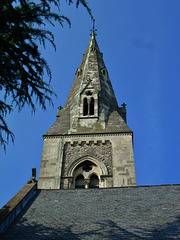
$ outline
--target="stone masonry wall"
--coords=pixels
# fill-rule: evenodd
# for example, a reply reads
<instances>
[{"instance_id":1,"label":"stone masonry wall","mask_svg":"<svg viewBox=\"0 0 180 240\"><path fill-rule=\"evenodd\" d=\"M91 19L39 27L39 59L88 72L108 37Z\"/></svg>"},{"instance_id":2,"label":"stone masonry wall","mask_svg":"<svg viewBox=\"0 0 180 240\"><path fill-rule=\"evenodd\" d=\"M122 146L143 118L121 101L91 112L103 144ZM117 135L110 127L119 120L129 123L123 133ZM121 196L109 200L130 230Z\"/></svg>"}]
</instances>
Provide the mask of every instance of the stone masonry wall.
<instances>
[{"instance_id":1,"label":"stone masonry wall","mask_svg":"<svg viewBox=\"0 0 180 240\"><path fill-rule=\"evenodd\" d=\"M94 134L90 135L75 135L63 136L62 142L62 151L61 155L59 151L60 145L60 138L53 138L49 137L44 139L44 144L38 183L38 189L59 189L61 185L63 178L61 177L67 177L66 174L67 170L72 163L82 157L88 156L98 160L100 162L104 163L108 171L108 175L113 177L113 184L107 184L114 187L127 186L132 186L136 185L135 171L134 164L133 148L132 139L132 134Z\"/></svg>"}]
</instances>

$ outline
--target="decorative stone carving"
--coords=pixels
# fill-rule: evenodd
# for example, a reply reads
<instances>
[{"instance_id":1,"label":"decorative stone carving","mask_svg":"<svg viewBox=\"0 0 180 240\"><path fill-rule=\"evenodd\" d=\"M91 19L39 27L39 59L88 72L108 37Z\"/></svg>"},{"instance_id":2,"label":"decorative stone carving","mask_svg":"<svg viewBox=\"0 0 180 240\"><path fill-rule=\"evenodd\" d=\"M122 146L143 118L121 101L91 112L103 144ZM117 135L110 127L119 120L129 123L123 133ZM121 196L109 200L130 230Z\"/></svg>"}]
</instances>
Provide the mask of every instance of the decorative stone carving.
<instances>
[{"instance_id":1,"label":"decorative stone carving","mask_svg":"<svg viewBox=\"0 0 180 240\"><path fill-rule=\"evenodd\" d=\"M63 162L62 176L66 176L68 168L73 162L79 158L86 156L89 156L94 158L98 160L103 162L107 169L109 175L112 175L112 151L111 142L109 141L105 141L103 144L102 141L97 141L96 145L93 141L90 141L88 144L84 142L79 143L81 144L76 143L72 144L68 143L66 143L64 147Z\"/></svg>"}]
</instances>

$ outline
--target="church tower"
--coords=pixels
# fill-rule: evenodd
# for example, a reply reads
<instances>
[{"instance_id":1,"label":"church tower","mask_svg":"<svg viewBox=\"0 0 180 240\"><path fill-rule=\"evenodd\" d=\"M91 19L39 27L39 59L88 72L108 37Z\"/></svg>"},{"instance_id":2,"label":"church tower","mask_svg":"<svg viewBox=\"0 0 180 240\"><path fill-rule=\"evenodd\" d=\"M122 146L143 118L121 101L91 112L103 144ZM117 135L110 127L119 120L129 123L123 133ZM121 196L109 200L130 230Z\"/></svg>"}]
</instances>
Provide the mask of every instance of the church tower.
<instances>
[{"instance_id":1,"label":"church tower","mask_svg":"<svg viewBox=\"0 0 180 240\"><path fill-rule=\"evenodd\" d=\"M108 73L103 60L103 55L100 51L95 36L95 32L93 29L91 38L84 55L81 63L76 72L76 76L64 108L60 107L56 116L56 121L43 137L44 141L38 184L38 189L59 189L82 188L93 188L97 187L102 188L112 187L131 186L136 185L133 150L133 131L127 126L126 119L126 108L124 103L119 107L110 81Z\"/></svg>"}]
</instances>

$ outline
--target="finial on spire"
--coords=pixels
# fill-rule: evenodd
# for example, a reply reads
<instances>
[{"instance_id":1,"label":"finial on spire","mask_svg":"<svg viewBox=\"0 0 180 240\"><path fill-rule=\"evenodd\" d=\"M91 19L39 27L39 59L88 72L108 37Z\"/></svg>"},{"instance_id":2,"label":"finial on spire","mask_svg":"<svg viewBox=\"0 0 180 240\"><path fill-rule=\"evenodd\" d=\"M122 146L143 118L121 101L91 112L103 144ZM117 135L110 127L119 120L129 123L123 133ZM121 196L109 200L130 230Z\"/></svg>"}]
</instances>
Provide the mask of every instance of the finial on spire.
<instances>
[{"instance_id":1,"label":"finial on spire","mask_svg":"<svg viewBox=\"0 0 180 240\"><path fill-rule=\"evenodd\" d=\"M96 36L97 34L96 33L97 29L95 29L95 19L93 18L92 22L93 20L93 28L90 30L91 32L90 36L91 35Z\"/></svg>"},{"instance_id":2,"label":"finial on spire","mask_svg":"<svg viewBox=\"0 0 180 240\"><path fill-rule=\"evenodd\" d=\"M93 17L93 32L95 28L95 19Z\"/></svg>"}]
</instances>

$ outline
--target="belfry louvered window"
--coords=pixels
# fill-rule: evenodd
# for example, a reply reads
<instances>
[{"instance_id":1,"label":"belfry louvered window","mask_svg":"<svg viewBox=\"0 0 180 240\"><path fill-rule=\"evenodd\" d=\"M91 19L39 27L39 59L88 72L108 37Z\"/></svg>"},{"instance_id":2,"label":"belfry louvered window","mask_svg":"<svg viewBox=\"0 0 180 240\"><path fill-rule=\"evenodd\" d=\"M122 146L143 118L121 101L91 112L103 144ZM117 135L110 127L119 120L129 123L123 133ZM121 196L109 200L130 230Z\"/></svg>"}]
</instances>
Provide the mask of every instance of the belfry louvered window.
<instances>
[{"instance_id":1,"label":"belfry louvered window","mask_svg":"<svg viewBox=\"0 0 180 240\"><path fill-rule=\"evenodd\" d=\"M83 105L83 115L86 116L88 115L88 103L87 98L84 98Z\"/></svg>"},{"instance_id":2,"label":"belfry louvered window","mask_svg":"<svg viewBox=\"0 0 180 240\"><path fill-rule=\"evenodd\" d=\"M87 99L86 96L83 100L83 116L85 116L90 115L90 116L94 115L94 99L92 96L91 99Z\"/></svg>"},{"instance_id":3,"label":"belfry louvered window","mask_svg":"<svg viewBox=\"0 0 180 240\"><path fill-rule=\"evenodd\" d=\"M90 103L90 115L94 115L94 98L91 98Z\"/></svg>"}]
</instances>

